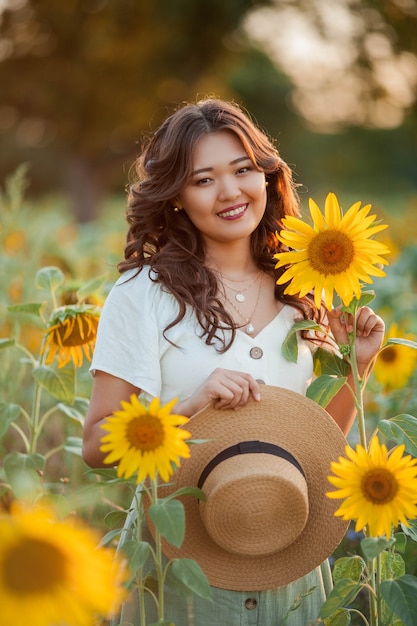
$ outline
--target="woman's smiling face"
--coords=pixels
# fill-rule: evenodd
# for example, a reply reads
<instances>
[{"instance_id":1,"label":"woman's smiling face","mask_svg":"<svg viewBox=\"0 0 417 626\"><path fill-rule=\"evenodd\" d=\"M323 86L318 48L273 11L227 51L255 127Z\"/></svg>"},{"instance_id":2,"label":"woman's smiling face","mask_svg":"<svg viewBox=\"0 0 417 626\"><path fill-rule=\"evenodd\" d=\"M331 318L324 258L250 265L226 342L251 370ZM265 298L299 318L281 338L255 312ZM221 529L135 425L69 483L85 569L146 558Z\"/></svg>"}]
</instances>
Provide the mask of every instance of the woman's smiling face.
<instances>
[{"instance_id":1,"label":"woman's smiling face","mask_svg":"<svg viewBox=\"0 0 417 626\"><path fill-rule=\"evenodd\" d=\"M206 243L230 243L242 239L249 238L260 222L264 213L266 204L266 195L265 174L254 165L238 137L229 131L220 131L205 135L197 143L193 157L192 175L177 198L177 204L184 209L189 218L201 233Z\"/></svg>"}]
</instances>

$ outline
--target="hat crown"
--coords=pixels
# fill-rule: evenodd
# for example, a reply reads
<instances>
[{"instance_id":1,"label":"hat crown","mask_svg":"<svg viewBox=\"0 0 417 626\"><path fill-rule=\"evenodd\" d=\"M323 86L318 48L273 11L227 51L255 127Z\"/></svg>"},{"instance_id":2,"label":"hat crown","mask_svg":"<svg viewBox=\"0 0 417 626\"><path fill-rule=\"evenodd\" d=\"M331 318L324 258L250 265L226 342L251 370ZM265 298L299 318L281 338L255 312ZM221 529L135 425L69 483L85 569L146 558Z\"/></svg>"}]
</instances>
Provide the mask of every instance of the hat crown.
<instances>
[{"instance_id":1,"label":"hat crown","mask_svg":"<svg viewBox=\"0 0 417 626\"><path fill-rule=\"evenodd\" d=\"M268 453L255 453L235 455L225 459L210 472L202 487L206 496L206 501L200 501L199 510L202 522L208 534L215 543L227 552L250 556L261 556L273 554L285 548L296 540L302 532L308 519L308 489L304 476L298 467L285 458Z\"/></svg>"}]
</instances>

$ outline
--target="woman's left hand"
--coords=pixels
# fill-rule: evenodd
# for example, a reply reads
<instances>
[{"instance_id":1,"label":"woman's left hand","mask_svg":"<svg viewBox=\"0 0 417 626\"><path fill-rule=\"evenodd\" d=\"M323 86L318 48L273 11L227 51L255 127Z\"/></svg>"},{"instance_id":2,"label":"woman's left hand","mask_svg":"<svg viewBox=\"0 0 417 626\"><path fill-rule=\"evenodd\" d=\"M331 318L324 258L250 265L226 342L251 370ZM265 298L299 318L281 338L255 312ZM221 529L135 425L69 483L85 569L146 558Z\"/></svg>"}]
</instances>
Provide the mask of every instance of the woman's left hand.
<instances>
[{"instance_id":1,"label":"woman's left hand","mask_svg":"<svg viewBox=\"0 0 417 626\"><path fill-rule=\"evenodd\" d=\"M375 357L383 342L385 329L384 321L369 307L361 307L357 313L356 324L356 338L355 343L357 364L360 375L364 375ZM338 309L334 309L328 313L329 325L335 340L340 345L348 343L348 332L353 332L353 317L350 315L347 316Z\"/></svg>"}]
</instances>

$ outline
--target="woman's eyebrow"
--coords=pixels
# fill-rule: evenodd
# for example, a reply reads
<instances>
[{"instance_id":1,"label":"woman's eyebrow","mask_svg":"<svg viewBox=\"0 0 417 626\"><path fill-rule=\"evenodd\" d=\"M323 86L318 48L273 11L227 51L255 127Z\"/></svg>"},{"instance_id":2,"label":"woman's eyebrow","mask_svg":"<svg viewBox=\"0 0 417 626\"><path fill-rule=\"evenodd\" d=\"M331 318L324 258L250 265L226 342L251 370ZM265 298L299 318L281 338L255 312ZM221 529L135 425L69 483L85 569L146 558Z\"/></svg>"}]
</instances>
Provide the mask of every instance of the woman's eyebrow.
<instances>
[{"instance_id":1,"label":"woman's eyebrow","mask_svg":"<svg viewBox=\"0 0 417 626\"><path fill-rule=\"evenodd\" d=\"M205 167L193 171L191 174L193 176L197 174L199 174L203 172L209 172L213 171L214 167ZM246 156L239 157L230 162L229 165L235 165L240 162L242 161L251 160L249 156L245 155Z\"/></svg>"}]
</instances>

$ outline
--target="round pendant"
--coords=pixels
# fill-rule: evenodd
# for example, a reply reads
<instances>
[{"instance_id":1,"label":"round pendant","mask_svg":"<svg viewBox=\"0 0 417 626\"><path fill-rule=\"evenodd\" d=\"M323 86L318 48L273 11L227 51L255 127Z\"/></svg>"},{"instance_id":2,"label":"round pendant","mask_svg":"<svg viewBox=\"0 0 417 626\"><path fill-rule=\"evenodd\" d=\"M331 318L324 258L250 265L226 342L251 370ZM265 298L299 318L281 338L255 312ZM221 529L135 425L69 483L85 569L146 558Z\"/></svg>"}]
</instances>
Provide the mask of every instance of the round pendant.
<instances>
[{"instance_id":1,"label":"round pendant","mask_svg":"<svg viewBox=\"0 0 417 626\"><path fill-rule=\"evenodd\" d=\"M243 294L239 293L238 292L235 296L235 298L238 302L243 303L245 300L245 296Z\"/></svg>"},{"instance_id":2,"label":"round pendant","mask_svg":"<svg viewBox=\"0 0 417 626\"><path fill-rule=\"evenodd\" d=\"M246 328L246 333L250 335L254 333L255 329L251 322L249 323Z\"/></svg>"}]
</instances>

